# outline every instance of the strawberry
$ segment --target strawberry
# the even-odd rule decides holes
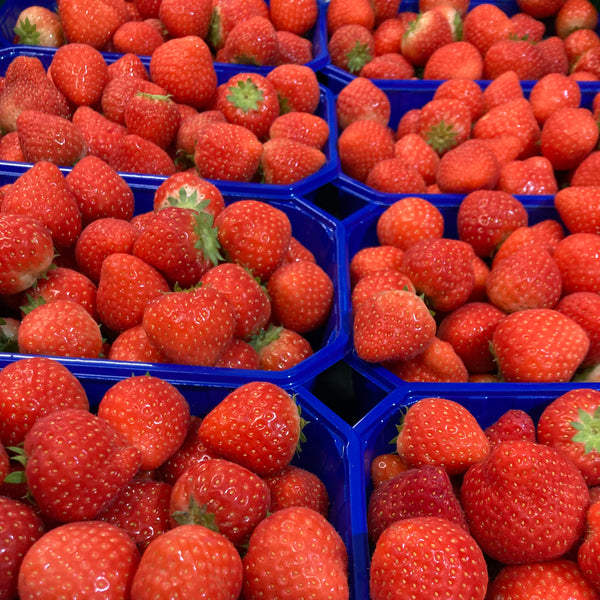
[[[514,39],[503,39],[493,43],[484,56],[483,74],[485,79],[494,79],[504,72],[513,70],[521,80],[537,80],[546,75],[544,59],[537,45],[528,40]]]
[[[99,326],[84,307],[73,300],[65,299],[57,299],[50,302],[37,306],[23,318],[18,331],[18,342],[20,351],[26,354],[68,356],[80,358],[98,358],[102,350],[102,339]]]
[[[3,561],[4,566],[0,580],[0,592],[4,598],[10,599],[18,597],[18,577],[23,558],[29,549],[45,532],[45,528],[41,520],[32,507],[20,501],[0,495],[0,528],[3,532],[1,548],[2,553],[5,557]]]
[[[388,53],[375,57],[370,61],[364,65],[360,72],[360,76],[371,79],[410,79],[414,78],[414,68],[402,55],[394,53]]]
[[[236,24],[231,30],[225,39],[225,43],[220,55],[217,55],[217,61],[244,65],[267,66],[275,66],[279,64],[279,44],[276,31],[270,19],[263,16],[253,16]]]
[[[587,0],[566,0],[554,17],[556,33],[559,37],[564,39],[573,31],[577,29],[588,29],[595,30],[598,22],[598,12],[593,3]]]
[[[384,269],[373,273],[362,276],[353,287],[351,295],[351,302],[354,313],[360,304],[380,291],[397,289],[401,290],[405,289],[416,294],[414,286],[408,277],[398,270],[388,269]]]
[[[196,36],[205,40],[208,34],[213,8],[213,4],[212,0],[203,0],[199,2],[190,0],[167,0],[161,1],[158,12],[158,17],[166,30],[167,34],[170,38],[179,38],[189,36]]]
[[[474,80],[483,78],[483,59],[480,52],[474,44],[466,41],[453,41],[442,46],[433,52],[425,65],[423,73],[423,78],[427,80],[436,80],[457,78],[462,78]]]
[[[268,140],[264,144],[259,166],[266,184],[285,185],[297,182],[318,172],[327,162],[327,157],[322,151],[310,145],[294,139],[282,137]]]
[[[110,121],[123,125],[125,124],[124,115],[126,106],[130,99],[138,92],[160,95],[167,95],[166,89],[142,77],[134,77],[127,75],[121,75],[109,80],[104,89],[101,99],[101,107],[103,116]]]
[[[308,33],[316,23],[318,18],[318,5],[317,0],[296,0],[290,3],[283,0],[276,0],[269,3],[271,21],[276,29],[289,31],[301,36]]]
[[[47,228],[37,219],[28,215],[7,214],[0,212],[0,227],[3,232],[3,236],[0,242],[0,293],[8,295],[17,293],[25,290],[35,283],[36,279],[48,270],[52,262],[54,254],[54,248],[51,235]]]
[[[583,328],[587,334],[590,342],[588,352],[582,363],[582,367],[586,367],[593,366],[599,362],[600,356],[600,331],[599,327],[600,307],[599,299],[597,293],[582,291],[564,295],[556,306],[555,309],[569,317]]]
[[[474,45],[479,51],[481,56],[485,56],[490,47],[496,42],[501,40],[505,40],[509,38],[513,28],[510,19],[506,13],[499,7],[490,3],[484,3],[484,4],[472,7],[465,16],[463,22],[463,40]]]
[[[301,596],[309,585],[318,586],[318,589],[327,589],[329,597],[333,600],[342,600],[348,596],[347,550],[340,536],[329,522],[319,513],[311,509],[303,507],[290,507],[274,512],[259,523],[250,538],[247,551],[243,559],[244,574],[243,595],[247,600],[255,600],[262,597],[283,597],[283,594]],[[277,556],[278,560],[274,561],[272,556]]]
[[[304,423],[300,416],[298,407],[292,397],[282,388],[275,384],[268,382],[257,381],[241,385],[220,401],[203,419],[198,430],[198,438],[204,442],[210,451],[250,469],[261,477],[276,473],[289,464],[303,438],[302,429]]]
[[[257,524],[266,517],[270,507],[270,490],[266,483],[256,474],[235,462],[219,458],[213,458],[193,465],[178,478],[173,487],[170,503],[170,512],[176,524],[195,523],[212,528],[220,533],[235,545],[241,547],[246,543]]]
[[[285,138],[297,141],[320,150],[324,147],[329,138],[330,129],[326,120],[321,117],[306,112],[292,111],[277,117],[271,124],[268,135],[271,141],[277,138]]]
[[[452,31],[450,24],[440,11],[436,10],[429,10],[419,15],[416,20],[410,22],[405,33],[402,38],[401,43],[401,53],[413,66],[424,66],[435,50],[444,45],[454,41]]]
[[[130,20],[123,23],[117,28],[112,37],[112,42],[115,52],[126,54],[146,55],[150,56],[158,46],[164,43],[165,39],[153,24],[147,21]]]
[[[156,297],[144,310],[142,324],[151,341],[173,362],[203,366],[212,366],[233,336],[235,324],[235,316],[231,305],[225,295],[207,286],[185,291],[178,291]]]
[[[394,18],[398,15],[400,3],[400,0],[374,0],[373,6],[375,17],[375,27],[377,27],[386,20]]]
[[[216,121],[222,123],[226,122],[225,116],[220,111],[212,110],[206,110],[181,119],[179,128],[176,135],[175,144],[175,148],[177,151],[177,159],[178,163],[188,158],[193,159],[194,152],[199,134],[208,124]]]
[[[170,528],[170,519],[169,508],[172,486],[162,481],[145,480],[133,478],[107,507],[98,514],[95,519],[114,524],[127,533],[134,540],[140,552],[144,551],[152,540],[167,532]]]
[[[279,65],[289,64],[296,65],[305,65],[313,59],[313,46],[310,40],[288,31],[282,30],[276,30],[276,34],[278,45]]]
[[[140,362],[169,363],[168,359],[149,339],[145,331],[141,325],[137,325],[129,328],[119,334],[113,341],[108,352],[107,358],[110,360]]]
[[[354,344],[358,357],[368,362],[380,362],[394,360],[407,360],[423,352],[433,339],[436,327],[435,322],[423,300],[413,293],[405,290],[391,290],[380,292],[367,299],[358,306],[354,318],[353,328]]]
[[[484,431],[490,443],[490,448],[494,448],[503,442],[511,440],[521,440],[525,441],[536,442],[536,427],[530,415],[522,409],[508,409],[491,425],[487,427]]]
[[[546,32],[546,26],[542,21],[525,12],[518,12],[510,17],[513,28],[513,34],[516,39],[522,39],[537,43],[541,42]]]
[[[311,68],[303,64],[280,64],[267,73],[266,77],[276,90],[279,100],[280,114],[296,111],[314,114],[319,106],[320,94],[319,82],[315,73]]]
[[[370,119],[377,121],[384,126],[388,125],[391,113],[391,106],[390,101],[385,92],[368,79],[363,77],[356,77],[341,89],[335,101],[336,114],[339,130],[347,128],[352,122],[359,120]]]
[[[160,184],[154,193],[153,208],[155,213],[170,206],[177,206],[183,208],[191,208],[197,211],[202,203],[207,203],[202,210],[214,217],[225,207],[224,199],[219,189],[212,183],[201,178],[190,170],[173,174]]]
[[[392,157],[378,162],[368,173],[365,183],[368,187],[383,193],[404,193],[419,194],[426,193],[426,183],[416,167],[406,162],[402,158]]]
[[[152,54],[149,68],[152,81],[166,90],[176,103],[187,104],[199,109],[206,107],[215,94],[217,84],[215,71],[210,50],[205,42],[197,36],[187,36],[169,40],[157,48]]]
[[[327,47],[331,60],[331,64],[339,68],[352,74],[359,74],[361,70],[374,56],[374,39],[371,31],[362,25],[354,23],[343,25],[334,31],[329,40]]]
[[[595,486],[600,480],[600,455],[596,447],[594,435],[595,420],[597,408],[600,404],[600,393],[595,389],[577,388],[564,393],[552,401],[544,410],[538,421],[537,430],[537,438],[539,443],[544,444],[557,450],[573,461],[583,476],[588,486]]]
[[[271,315],[271,303],[268,293],[247,270],[238,264],[225,262],[215,266],[207,271],[201,278],[202,284],[216,289],[227,297],[234,311],[236,321],[234,333],[235,337],[246,340],[255,335],[266,325]]]
[[[100,278],[102,262],[110,254],[115,253],[132,254],[133,248],[137,233],[133,225],[127,221],[111,217],[96,219],[84,228],[75,245],[75,257],[78,268],[96,284]]]
[[[570,187],[575,187],[581,189],[583,192],[583,186],[596,186],[600,183],[600,179],[598,177],[598,165],[600,161],[600,152],[594,150],[584,159],[581,162],[578,166],[574,168],[570,174]]]
[[[558,191],[555,196],[554,204],[557,211],[567,230],[571,233],[591,233],[595,234],[600,232],[598,220],[598,212],[600,197],[600,187],[596,186],[587,186],[573,185]]]
[[[556,35],[548,38],[544,39],[538,43],[538,49],[542,56],[545,65],[544,69],[546,73],[556,73],[564,75],[568,74],[570,70],[570,66],[565,47],[564,41]]]
[[[449,98],[461,101],[469,108],[472,121],[477,120],[483,113],[484,108],[483,103],[483,92],[479,84],[475,81],[467,79],[451,79],[442,82],[436,89],[434,93],[433,99],[445,99]]]
[[[597,592],[600,583],[598,579],[597,563],[598,531],[598,515],[599,505],[595,501],[590,507],[587,514],[587,524],[586,533],[582,543],[578,550],[577,557],[577,563],[583,574],[586,581],[592,584]]]
[[[328,492],[323,481],[312,472],[290,464],[279,472],[263,478],[270,491],[271,499],[270,512],[272,513],[278,510],[298,506],[309,508],[316,511],[325,517],[328,515],[330,503]]]
[[[424,104],[420,113],[418,132],[437,153],[441,155],[464,142],[470,137],[471,123],[471,111],[461,100],[438,98]]]
[[[517,4],[518,4],[520,10],[529,15],[537,19],[541,19],[554,16],[564,4],[566,0],[518,0]]]
[[[214,122],[205,127],[198,133],[194,155],[194,164],[199,175],[203,178],[242,182],[248,182],[252,180],[258,169],[263,149],[263,145],[253,132],[243,126],[225,122]]]
[[[97,50],[103,50],[115,32],[124,20],[123,16],[113,7],[101,0],[67,0],[59,6],[58,13],[66,42],[88,44]]]
[[[385,245],[367,246],[359,250],[352,258],[349,265],[351,281],[351,286],[354,287],[361,278],[384,270],[392,270],[399,271],[401,267],[404,254],[404,250],[395,246]]]
[[[279,114],[279,103],[276,89],[266,77],[256,73],[247,72],[231,76],[225,84],[219,86],[215,101],[215,108],[224,114],[228,122],[245,127],[251,131],[262,141],[267,137],[271,124]]]
[[[429,464],[443,467],[450,475],[464,473],[470,466],[486,457],[489,452],[489,444],[481,428],[471,413],[462,405],[449,399],[431,397],[419,400],[410,406],[403,418],[396,441],[397,453],[408,465],[414,467]],[[445,447],[440,447],[435,440],[446,439]],[[448,438],[450,431],[461,433]]]
[[[104,161],[96,156],[89,155],[80,160],[65,177],[67,186],[74,196],[82,215],[82,222],[84,226],[100,218],[116,218],[127,220],[133,217],[134,203],[133,192],[126,181]]]
[[[234,337],[225,348],[215,363],[215,367],[241,369],[249,369],[256,370],[260,369],[260,359],[258,353],[250,343]]]
[[[137,135],[152,142],[162,148],[167,148],[175,138],[180,122],[179,110],[169,96],[147,94],[143,92],[137,92],[129,101],[125,107],[124,118],[128,133]]]
[[[466,514],[471,533],[487,555],[506,564],[523,563],[550,560],[560,557],[572,547],[584,530],[586,513],[589,503],[589,492],[582,476],[575,465],[553,448],[529,441],[506,441],[493,448],[488,457],[473,466],[466,472],[461,489],[461,502]],[[519,462],[519,468],[515,470],[515,460]],[[520,515],[515,519],[515,509]]]
[[[271,325],[261,331],[249,341],[257,353],[259,362],[259,369],[267,371],[276,371],[285,370],[293,367],[314,354],[311,344],[302,334],[284,327]]]
[[[10,317],[0,318],[0,350],[3,352],[18,352],[17,334],[20,321]]]
[[[512,100],[524,99],[524,94],[522,84],[516,72],[509,70],[499,75],[497,78],[489,82],[488,86],[482,91],[482,97],[484,106],[483,109],[484,114],[494,108]]]
[[[502,165],[498,179],[497,188],[510,194],[521,195],[545,194],[552,195],[558,193],[558,185],[552,163],[546,157],[540,156],[533,156],[524,160],[511,160]]]
[[[583,53],[600,43],[600,37],[593,29],[576,29],[563,39],[564,47],[568,63],[570,67],[574,65]]]
[[[227,37],[236,24],[255,16],[260,16],[265,18],[269,18],[269,6],[262,0],[255,0],[251,2],[247,2],[244,0],[217,0],[213,2],[213,9],[208,36],[208,40],[213,50],[218,51],[223,47]]]
[[[373,488],[376,488],[386,481],[406,471],[409,468],[395,452],[378,454],[371,462],[369,472],[370,470],[370,478]]]
[[[169,287],[163,276],[153,267],[141,259],[130,254],[115,252],[106,257],[102,263],[98,285],[97,298],[97,310],[103,324],[113,331],[119,332],[141,323],[145,308],[153,300],[169,291]]]
[[[163,175],[168,176],[175,173],[175,164],[170,155],[162,148],[153,142],[132,133],[127,133],[118,139],[113,150],[109,156],[108,163],[114,170],[135,173]]]
[[[92,106],[99,102],[104,88],[108,80],[108,68],[103,55],[98,50],[87,44],[79,43],[70,43],[58,48],[52,59],[49,69],[53,81],[56,86],[70,102],[77,106],[83,105]]]
[[[382,600],[393,596],[398,585],[403,589],[415,588],[459,599],[484,600],[488,581],[487,567],[484,556],[474,539],[460,526],[442,517],[434,516],[423,516],[399,520],[389,526],[381,535],[372,555],[369,573],[370,577],[369,586],[371,600]],[[441,562],[432,563],[429,556],[438,556]]]
[[[18,15],[14,29],[15,36],[12,41],[17,44],[29,45],[47,47],[60,47],[64,42],[64,38],[60,21],[57,13],[44,6],[34,6],[25,7]]]
[[[409,133],[404,135],[395,142],[394,153],[395,158],[401,159],[416,169],[423,179],[425,185],[431,185],[435,183],[435,177],[439,161],[439,156],[433,148],[417,133]]]
[[[373,33],[374,43],[374,51],[375,57],[389,53],[401,54],[401,40],[409,22],[417,18],[417,13],[412,13],[410,17],[401,18],[400,14],[396,14],[392,17],[386,19],[377,25]],[[403,11],[403,14],[408,14],[408,11]]]
[[[600,282],[598,270],[598,261],[597,254],[600,243],[600,236],[592,233],[574,233],[567,236],[557,244],[553,256],[557,263],[561,272],[563,287],[563,294],[585,291],[600,292]]]
[[[33,597],[46,594],[49,588],[57,587],[79,595],[94,587],[100,579],[107,586],[106,597],[112,600],[128,596],[140,556],[135,544],[128,534],[115,525],[98,521],[80,522],[62,524],[47,532],[32,545],[22,563],[19,574],[18,589],[20,598]]]
[[[139,450],[133,447],[107,422],[82,409],[66,408],[38,418],[26,436],[24,449],[27,457],[26,474],[30,490],[42,513],[62,522],[67,522],[84,519],[91,519],[112,500],[131,478],[139,467],[141,459]],[[73,460],[65,460],[65,456],[70,456]]]
[[[72,122],[62,117],[35,110],[25,110],[20,113],[16,122],[20,145],[26,162],[36,163],[42,161],[48,161],[60,166],[72,166],[87,154],[87,146],[83,135]]]
[[[495,329],[492,339],[493,351],[496,357],[499,369],[504,379],[509,382],[521,381],[528,382],[562,382],[569,381],[585,357],[589,347],[589,340],[583,328],[568,317],[553,309],[545,308],[534,308],[515,312],[503,319]]]
[[[359,24],[370,30],[374,29],[375,21],[375,14],[373,5],[367,0],[358,0],[350,5],[343,0],[333,0],[328,3],[327,7],[326,18],[327,32],[329,36],[342,26],[348,24]]]
[[[130,52],[125,52],[116,60],[108,65],[108,75],[109,81],[117,77],[123,76],[149,80],[149,74],[145,64],[144,64],[139,56]]]
[[[7,133],[0,138],[0,160],[16,162],[25,162],[25,161],[19,141],[17,131]]]
[[[125,135],[126,131],[124,125],[115,122],[108,119],[102,114],[87,106],[79,106],[73,115],[72,122],[83,135],[87,147],[88,155],[96,156],[106,162],[109,162],[110,157],[119,139]]]
[[[398,520],[416,517],[432,516],[443,517],[467,530],[466,521],[448,474],[442,467],[430,465],[410,468],[387,480],[375,488],[368,499],[367,518],[368,535],[371,544],[375,545],[385,529]]]
[[[252,200],[239,200],[228,205],[218,216],[215,221],[215,225],[218,229],[218,239],[225,254],[231,262],[235,262],[247,268],[253,275],[261,280],[267,280],[281,263],[289,246],[291,235],[291,223],[286,213],[264,201]]]

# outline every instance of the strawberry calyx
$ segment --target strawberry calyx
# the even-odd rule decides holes
[[[0,318],[0,352],[8,352],[6,353],[18,352],[18,339],[16,335],[10,335],[8,328],[8,323],[2,318]]]
[[[597,407],[593,413],[588,412],[580,408],[578,410],[578,420],[571,422],[572,427],[578,432],[572,438],[573,443],[574,442],[583,444],[586,455],[594,450],[600,451],[600,407]]]
[[[19,463],[23,468],[9,472],[5,478],[3,483],[18,484],[26,483],[25,468],[27,462],[27,458],[22,444],[18,446],[10,446],[5,449],[10,452],[11,452],[10,459]]]
[[[207,511],[207,504],[199,505],[192,494],[190,498],[187,510],[176,511],[171,515],[174,521],[179,525],[194,524],[203,526],[215,532],[220,532],[215,518],[215,514]]]
[[[134,95],[149,99],[159,101],[171,101],[172,96],[170,94],[166,95],[162,94],[154,94],[146,92],[139,91]]]
[[[434,125],[427,131],[426,140],[429,145],[439,154],[443,154],[452,148],[456,146],[458,133],[454,130],[454,126],[452,124],[448,124],[442,120],[440,122]]]
[[[26,294],[26,298],[27,300],[26,304],[19,306],[20,310],[26,315],[36,308],[46,303],[46,300],[40,295],[34,298],[30,294]]]
[[[209,200],[201,200],[198,198],[197,189],[190,193],[186,190],[185,185],[179,188],[177,196],[169,195],[167,198],[168,206],[191,209],[197,212],[199,212],[209,205]]]
[[[207,38],[209,45],[213,48],[217,48],[221,47],[222,43],[221,18],[218,9],[213,9],[211,16]]]
[[[279,338],[284,326],[278,326],[273,324],[265,329],[263,329],[249,339],[249,343],[258,353],[265,347],[274,342]]]
[[[237,108],[241,110],[245,113],[252,111],[259,111],[261,102],[264,100],[264,94],[252,80],[251,78],[238,81],[236,85],[229,87],[229,93],[226,99],[233,104]]]
[[[194,230],[198,238],[198,242],[196,242],[195,247],[202,250],[203,254],[215,265],[224,260],[220,251],[221,246],[218,240],[218,228],[214,227],[214,216],[201,209],[195,218]],[[197,205],[203,207],[207,205],[209,201],[205,201]]]
[[[39,45],[40,32],[37,29],[37,25],[31,22],[27,16],[25,19],[19,21],[14,28],[14,33],[19,39],[19,44],[30,45]]]
[[[367,62],[371,61],[373,57],[368,45],[357,41],[351,50],[347,54],[347,58],[348,70],[350,73],[357,74]]]

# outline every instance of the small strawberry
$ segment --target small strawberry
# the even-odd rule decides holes
[[[328,3],[326,17],[327,32],[329,36],[342,26],[348,24],[357,23],[370,30],[373,29],[375,22],[375,14],[373,5],[367,0],[358,0],[351,5],[343,0],[333,0]]]
[[[388,125],[391,113],[391,106],[390,101],[386,94],[371,81],[363,77],[357,77],[341,89],[336,99],[336,113],[339,129],[343,130],[354,121],[366,119],[371,119],[379,122],[384,126]]]
[[[149,94],[142,92],[137,92],[129,101],[125,107],[124,118],[128,133],[137,135],[154,143],[162,148],[167,148],[175,138],[180,122],[180,115],[176,106],[169,96]]]
[[[48,531],[32,545],[22,563],[19,574],[18,589],[20,598],[41,596],[60,581],[60,589],[68,589],[70,593],[81,595],[98,585],[100,579],[107,587],[105,593],[107,600],[117,600],[128,595],[140,557],[139,551],[129,535],[115,525],[98,521],[81,521],[61,525]]]
[[[277,92],[280,106],[280,114],[296,111],[314,114],[319,106],[320,94],[319,82],[314,71],[308,66],[301,64],[288,64],[284,63],[275,67],[267,73],[266,78],[273,86]]]
[[[302,334],[284,327],[271,325],[261,331],[249,341],[258,356],[260,370],[267,371],[279,371],[292,368],[314,354],[311,344]]]
[[[126,51],[124,54],[108,65],[108,69],[109,81],[117,77],[125,76],[149,80],[149,74],[146,66],[138,55]]]
[[[276,0],[269,3],[270,11],[270,18],[274,26],[278,30],[286,30],[301,35],[307,34],[316,23],[318,18],[318,5],[317,0],[295,0],[291,2],[284,0]]]
[[[135,134],[127,133],[118,139],[108,159],[108,164],[117,171],[170,176],[176,171],[174,162],[170,155],[162,148],[156,144]]]
[[[234,337],[225,348],[215,363],[216,367],[226,368],[260,370],[260,359],[258,353],[250,343]]]
[[[379,271],[389,270],[400,271],[404,254],[404,250],[392,245],[380,245],[376,246],[367,246],[359,250],[352,258],[350,262],[350,268],[351,286],[354,287],[361,278],[375,273]]]
[[[114,33],[125,19],[114,7],[100,0],[68,0],[59,7],[58,12],[66,42],[88,44],[97,50],[103,50],[112,37]]]
[[[388,54],[377,55],[367,63],[363,67],[360,71],[360,76],[371,79],[414,79],[414,66],[406,60],[401,54],[393,53],[386,53]]]
[[[377,455],[372,460],[370,466],[370,479],[374,489],[386,481],[406,471],[408,467],[396,452],[390,452]]]
[[[208,124],[216,121],[222,123],[226,122],[225,116],[220,111],[212,110],[205,110],[186,117],[182,117],[175,141],[175,148],[177,152],[176,160],[178,164],[188,164],[188,161],[192,162],[197,141],[199,134]]]
[[[375,164],[369,172],[365,181],[365,185],[379,192],[388,193],[397,193],[424,194],[427,190],[425,182],[422,176],[416,167],[406,162],[402,158],[394,157],[382,160]]]
[[[418,132],[437,153],[441,155],[469,139],[471,128],[471,111],[462,101],[450,98],[437,98],[425,103],[420,112]]]
[[[511,160],[502,165],[499,176],[497,186],[498,189],[514,195],[555,195],[558,191],[558,185],[553,166],[549,159],[543,156],[533,156],[523,160]]]
[[[329,138],[330,130],[329,125],[324,118],[306,112],[292,111],[284,114],[278,117],[271,123],[268,136],[271,140],[278,138],[285,138],[294,140],[322,151]]]
[[[529,100],[532,106],[535,117],[542,126],[549,116],[559,108],[569,107],[570,108],[579,108],[581,101],[581,92],[578,84],[567,76],[560,73],[549,73],[534,84],[529,95]]]
[[[521,80],[538,80],[546,74],[546,63],[538,45],[529,40],[511,39],[496,40],[486,52],[484,56],[483,74],[485,79],[494,79],[506,71],[514,71]]]
[[[254,16],[236,23],[227,36],[221,55],[216,57],[218,61],[244,65],[267,66],[275,66],[279,64],[279,44],[276,31],[270,19],[263,16]]]
[[[179,38],[189,36],[196,36],[205,40],[208,34],[213,8],[213,4],[212,0],[203,0],[199,2],[195,0],[167,0],[159,2],[158,17],[166,30],[169,38]]]
[[[313,46],[311,40],[305,38],[284,30],[276,30],[276,34],[278,45],[279,62],[278,66],[288,64],[305,66],[314,58],[313,51]]]
[[[116,29],[111,40],[115,51],[122,54],[130,54],[150,56],[154,51],[157,48],[165,42],[165,38],[153,24],[148,21],[140,20],[131,20],[123,23]]]
[[[300,141],[285,137],[270,139],[264,143],[259,167],[265,183],[277,185],[286,185],[295,183],[318,172],[327,163],[327,157],[321,150]]]
[[[151,342],[142,326],[138,325],[129,328],[122,332],[113,340],[109,350],[107,358],[110,360],[140,362],[165,363],[169,362],[168,358]]]
[[[331,60],[332,65],[352,74],[359,74],[362,69],[374,56],[374,39],[371,31],[362,25],[352,23],[343,25],[334,31],[329,40],[327,47]]]
[[[593,47],[598,45],[600,39],[596,31],[589,29],[576,29],[563,39],[564,47],[569,66],[570,67],[574,65],[582,54]]]
[[[45,6],[34,6],[25,7],[18,15],[14,29],[14,43],[19,44],[46,47],[59,47],[63,45],[64,39],[62,28],[58,14]]]
[[[516,72],[509,70],[501,74],[488,85],[482,92],[482,97],[484,105],[483,113],[485,114],[493,108],[512,100],[524,99],[524,94],[522,84]]]
[[[474,80],[482,79],[483,75],[483,59],[479,51],[474,44],[464,41],[453,41],[442,46],[435,50],[426,63],[423,72],[423,79],[428,80],[442,80],[456,78],[464,78]]]
[[[530,415],[523,410],[519,409],[510,409],[505,412],[491,425],[487,427],[484,431],[489,440],[491,449],[506,441],[513,440],[520,440],[536,442],[536,427]]]
[[[564,39],[573,31],[577,29],[588,29],[595,30],[598,22],[598,11],[592,2],[585,0],[566,0],[554,17],[556,33],[559,37]]]
[[[183,171],[172,175],[159,185],[154,193],[153,208],[155,213],[170,206],[199,210],[201,204],[207,203],[202,210],[215,217],[226,206],[221,192],[214,184],[201,178],[192,171]]]
[[[509,17],[499,6],[487,3],[482,4],[484,5],[473,6],[464,17],[463,24],[463,40],[472,44],[478,49],[483,57],[489,49],[495,42],[508,39],[512,31],[512,24]]]

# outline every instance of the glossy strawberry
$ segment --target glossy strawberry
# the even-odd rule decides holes
[[[280,108],[280,114],[296,111],[314,114],[319,104],[320,98],[319,82],[314,71],[306,65],[285,63],[275,67],[265,76],[277,91]]]
[[[168,176],[176,172],[174,161],[170,155],[162,148],[153,142],[137,135],[128,133],[118,139],[108,161],[110,166],[117,171]]]
[[[479,51],[475,45],[466,41],[453,41],[442,46],[435,50],[425,65],[423,72],[423,78],[429,80],[444,80],[450,78],[465,78],[473,80],[480,80],[483,76],[483,59]]]
[[[344,129],[354,121],[365,119],[372,119],[380,122],[384,127],[388,125],[391,113],[391,106],[390,101],[386,94],[371,81],[363,77],[356,77],[341,89],[336,99],[336,114],[340,131]]]
[[[269,66],[276,66],[279,62],[279,44],[276,30],[269,18],[261,15],[257,15],[236,23],[227,36],[223,48],[217,56],[217,61],[244,65]]]
[[[305,112],[294,111],[283,114],[275,119],[272,123],[269,129],[269,137],[271,140],[282,137],[295,140],[313,147],[320,150],[324,147],[329,137],[330,129],[326,120],[321,117]]]
[[[452,31],[449,23],[442,13],[436,10],[430,10],[420,14],[418,18],[408,24],[407,30],[402,38],[401,45],[401,53],[412,65],[419,66],[424,66],[435,50],[444,45],[453,41]]]
[[[558,189],[558,184],[552,163],[545,156],[533,156],[521,161],[516,160],[507,162],[501,167],[497,185],[498,189],[516,195],[552,195],[557,193]]]
[[[525,441],[536,442],[536,426],[531,416],[523,410],[514,408],[516,409],[509,409],[505,412],[493,423],[484,430],[484,432],[489,440],[491,449],[495,447],[503,442],[513,440],[521,440]]]
[[[588,367],[597,364],[600,358],[599,336],[600,332],[599,326],[600,304],[597,293],[584,291],[564,295],[556,306],[556,309],[569,317],[581,326],[587,334],[590,342],[588,352],[582,363],[582,367]]]
[[[83,105],[77,108],[73,115],[72,122],[82,134],[85,140],[88,150],[88,155],[96,156],[107,163],[118,141],[125,135],[126,131],[124,125],[110,120],[100,113],[88,106]]]
[[[142,326],[137,325],[123,331],[115,337],[110,346],[107,357],[110,360],[140,362],[167,363],[171,361],[151,342]]]
[[[564,294],[583,291],[590,291],[595,292],[599,291],[598,284],[598,266],[595,253],[599,243],[600,237],[593,233],[572,233],[559,241],[555,248],[553,256],[559,267],[562,277]]]
[[[314,354],[311,344],[306,337],[299,333],[281,326],[270,325],[262,330],[249,341],[257,353],[259,362],[259,369],[269,371],[276,371],[285,370],[293,367]]]
[[[285,185],[297,182],[318,172],[327,162],[327,157],[321,150],[298,140],[283,137],[271,139],[264,143],[259,166],[266,184]]]
[[[587,582],[591,583],[596,591],[598,590],[598,573],[597,569],[598,557],[597,551],[598,545],[598,512],[600,505],[595,501],[590,507],[587,514],[587,524],[586,533],[582,543],[577,552],[577,563]]]
[[[13,41],[17,44],[40,46],[45,47],[60,47],[64,42],[64,38],[60,21],[57,13],[44,6],[28,6],[21,11],[18,15],[14,29],[15,36]]]
[[[60,6],[59,13],[58,11],[66,42],[88,44],[97,50],[103,50],[114,33],[125,19],[114,7],[100,0],[93,0],[89,2],[82,0],[68,0]]]
[[[178,38],[192,35],[206,40],[209,30],[213,8],[213,2],[210,0],[204,0],[201,2],[192,2],[189,0],[166,0],[165,2],[161,2],[158,11],[158,18],[164,26],[170,38]]]
[[[335,0],[328,4],[326,17],[327,23],[327,31],[330,36],[336,30],[345,24],[356,23],[361,25],[368,29],[373,29],[375,21],[374,7],[370,2],[363,0],[359,0],[351,5],[342,0]]]
[[[317,21],[318,15],[318,4],[316,0],[296,0],[290,3],[283,0],[276,0],[270,3],[270,18],[276,29],[290,31],[299,35],[304,35],[314,26]]]
[[[154,143],[162,148],[166,148],[174,141],[180,122],[180,116],[176,106],[169,96],[147,94],[143,92],[137,92],[126,105],[124,115],[125,125],[129,133],[137,135]]]
[[[374,39],[371,31],[362,25],[354,23],[350,23],[341,26],[333,32],[329,40],[327,48],[331,58],[331,63],[335,66],[343,70],[353,74],[359,74],[363,67],[373,58],[374,52]]]
[[[115,52],[123,54],[131,54],[149,56],[153,53],[156,48],[166,41],[164,36],[151,22],[144,20],[131,20],[121,24],[114,33],[111,41],[114,47]]]
[[[373,274],[379,271],[388,270],[400,270],[404,254],[404,250],[392,245],[377,245],[375,246],[367,246],[359,250],[350,260],[350,269],[351,285],[353,288],[362,277]]]

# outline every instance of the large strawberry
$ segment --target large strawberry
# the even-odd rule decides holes
[[[583,477],[575,465],[558,451],[547,446],[528,441],[506,441],[493,448],[488,457],[471,467],[465,475],[461,489],[461,502],[466,514],[471,533],[486,553],[493,558],[507,564],[511,564],[550,560],[560,557],[573,547],[585,529],[585,517],[589,504],[589,492]]]
[[[100,0],[68,0],[62,3],[58,12],[66,41],[66,42],[87,44],[99,50],[104,49],[116,30],[125,19],[123,14],[119,14],[118,8]]]
[[[138,470],[141,462],[140,452],[126,441],[109,423],[85,410],[67,408],[39,418],[26,436],[24,447],[27,463],[25,472],[29,489],[42,513],[62,522],[91,519],[113,499]]]

